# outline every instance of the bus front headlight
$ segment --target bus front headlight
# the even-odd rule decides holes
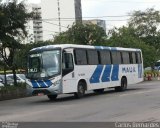
[[[58,80],[52,84],[55,86],[57,86],[61,85],[61,80],[62,79]]]

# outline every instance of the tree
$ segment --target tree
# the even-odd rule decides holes
[[[132,13],[130,14],[132,15],[129,21],[129,26],[135,29],[135,34],[145,42],[150,45],[152,46],[153,44],[155,47],[159,47],[160,45],[160,32],[159,28],[160,22],[160,11],[157,11],[152,8],[148,9],[144,11],[135,11]]]
[[[72,27],[71,27],[65,32],[61,33],[55,37],[54,42],[55,43],[68,43],[79,44],[88,45],[86,44],[93,45],[98,45],[102,43],[103,41],[104,43],[104,38],[106,35],[105,31],[100,27],[96,25],[90,24],[85,24],[85,25],[81,23],[75,23],[77,24],[73,24]]]
[[[14,60],[14,64],[15,62],[17,66],[19,69],[27,69],[27,58],[29,51],[33,48],[43,46],[52,44],[54,42],[47,41],[46,42],[42,42],[27,44],[23,44],[21,45],[21,49],[17,50],[15,54]]]
[[[115,28],[111,30],[110,31],[108,36],[110,37],[107,41],[105,45],[115,47],[119,47],[134,48],[138,48],[142,50],[144,63],[144,67],[151,66],[156,59],[157,61],[157,55],[155,47],[151,46],[147,44],[142,40],[133,33],[135,33],[133,28],[127,27],[122,26],[124,27],[120,28]]]
[[[6,3],[0,3],[0,40],[1,44],[0,49],[0,54],[2,57],[6,65],[12,69],[14,76],[14,84],[17,85],[16,79],[16,75],[15,68],[16,70],[16,65],[14,62],[14,57],[16,50],[20,48],[21,46],[20,42],[23,39],[27,36],[26,25],[25,25],[30,18],[32,17],[32,13],[28,13],[23,2],[17,3],[17,0],[13,0],[12,2]],[[8,49],[8,53],[7,55],[6,49]]]

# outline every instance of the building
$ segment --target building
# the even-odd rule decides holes
[[[34,16],[33,20],[28,22],[26,26],[27,26],[28,34],[29,32],[27,39],[23,42],[38,42],[43,41],[50,40],[54,39],[54,36],[61,32],[65,31],[77,21],[82,22],[82,15],[81,4],[81,0],[41,0],[41,3],[37,4],[28,4],[28,8],[27,6],[29,12],[33,11],[34,12]]]
[[[36,5],[35,4],[32,8],[33,13],[34,11],[33,24],[33,28],[34,38],[34,42],[38,42],[43,41],[43,32],[42,17],[42,11],[40,6]]]
[[[81,1],[82,0],[41,0],[42,17],[43,31],[43,36],[44,40],[50,40],[54,38],[54,36],[61,32],[66,31],[70,25],[71,27],[75,21],[82,21]]]
[[[105,20],[95,19],[91,20],[83,20],[83,23],[86,24],[92,24],[97,25],[103,28],[106,33],[106,24]]]
[[[29,12],[34,12],[33,17],[34,15],[33,19],[28,22],[26,26],[27,26],[27,28],[28,36],[24,42],[24,43],[33,42],[39,42],[43,41],[43,30],[42,21],[42,17],[41,6],[37,4],[28,4],[27,8]]]

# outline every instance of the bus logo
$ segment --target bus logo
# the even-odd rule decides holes
[[[122,69],[122,73],[131,73],[136,72],[136,71],[135,67],[123,67]]]

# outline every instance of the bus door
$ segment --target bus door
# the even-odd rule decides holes
[[[77,90],[76,86],[76,82],[74,70],[73,54],[71,51],[72,50],[68,50],[68,49],[64,51],[63,50],[62,57],[62,78],[63,84],[62,82],[63,86],[63,93],[65,93],[76,92]]]

